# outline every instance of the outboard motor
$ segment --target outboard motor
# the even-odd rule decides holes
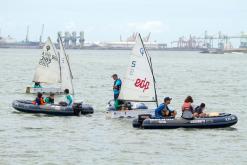
[[[152,117],[151,114],[140,114],[139,116],[138,114],[138,119],[135,119],[133,122],[133,127],[137,127],[140,128],[141,127],[144,120],[147,119],[151,118]]]
[[[80,103],[73,103],[72,107],[75,115],[80,116],[82,112],[81,113],[82,109],[82,102],[78,102]]]

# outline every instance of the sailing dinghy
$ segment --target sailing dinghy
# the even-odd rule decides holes
[[[140,114],[154,114],[154,109],[150,109],[142,102],[157,102],[157,98],[155,84],[155,80],[153,72],[152,63],[151,58],[146,50],[141,37],[139,33],[136,39],[136,43],[132,51],[129,64],[126,75],[122,82],[121,90],[118,99],[126,102],[130,102],[131,106],[130,110],[116,110],[114,106],[114,101],[109,102],[108,109],[106,113],[107,118],[117,118],[132,117],[136,117]]]
[[[38,92],[47,93],[51,92],[56,93],[63,93],[65,89],[69,89],[70,93],[74,95],[74,91],[72,81],[73,77],[71,71],[68,57],[65,52],[64,47],[62,43],[61,37],[59,35],[59,40],[60,50],[57,52],[49,37],[43,49],[42,56],[37,67],[34,77],[33,82],[39,82],[49,84],[56,84],[60,83],[58,87],[44,88],[34,88],[28,87],[27,93],[36,93]],[[50,115],[61,116],[71,116],[85,114],[91,114],[95,111],[91,105],[80,102],[75,102],[70,106],[65,106],[58,104],[51,104],[39,105],[33,104],[32,100],[14,100],[12,104],[13,108],[21,112],[32,113],[41,113]]]
[[[69,89],[71,94],[74,94],[74,91],[72,81],[73,78],[69,62],[68,56],[65,52],[64,47],[62,43],[61,37],[59,35],[59,41],[60,49],[61,50],[57,51],[49,36],[43,48],[42,55],[36,68],[36,70],[33,78],[33,82],[38,82],[43,84],[43,83],[48,87],[36,88],[29,86],[26,89],[26,93],[37,93],[39,92],[44,93],[48,93],[52,92],[58,94],[62,94],[64,91],[64,89]]]

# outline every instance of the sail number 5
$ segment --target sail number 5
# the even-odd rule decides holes
[[[136,66],[136,61],[132,61],[131,65],[130,74],[131,75],[133,75],[135,66]]]

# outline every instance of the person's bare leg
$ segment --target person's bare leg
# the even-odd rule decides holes
[[[165,112],[165,116],[169,116],[169,111],[167,109]]]
[[[205,117],[207,115],[204,113],[199,114],[200,117]]]
[[[174,112],[172,114],[173,117],[176,118],[174,117],[178,114],[177,113],[174,109]]]
[[[199,117],[199,114],[198,113],[194,113],[193,116],[194,117]]]

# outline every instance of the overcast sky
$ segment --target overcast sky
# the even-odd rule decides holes
[[[4,36],[10,35],[19,40],[25,39],[27,25],[30,25],[30,40],[38,40],[41,30],[42,23],[45,25],[44,37],[50,36],[55,38],[57,31],[85,31],[85,37],[87,41],[118,41],[121,33],[123,40],[133,32],[137,31],[145,35],[151,32],[151,39],[161,42],[169,42],[176,39],[180,36],[188,36],[189,34],[202,36],[205,30],[213,34],[217,34],[220,29],[223,33],[232,34],[238,34],[242,31],[247,31],[247,0],[65,0],[0,0],[1,4],[0,15],[0,21],[1,35]]]

